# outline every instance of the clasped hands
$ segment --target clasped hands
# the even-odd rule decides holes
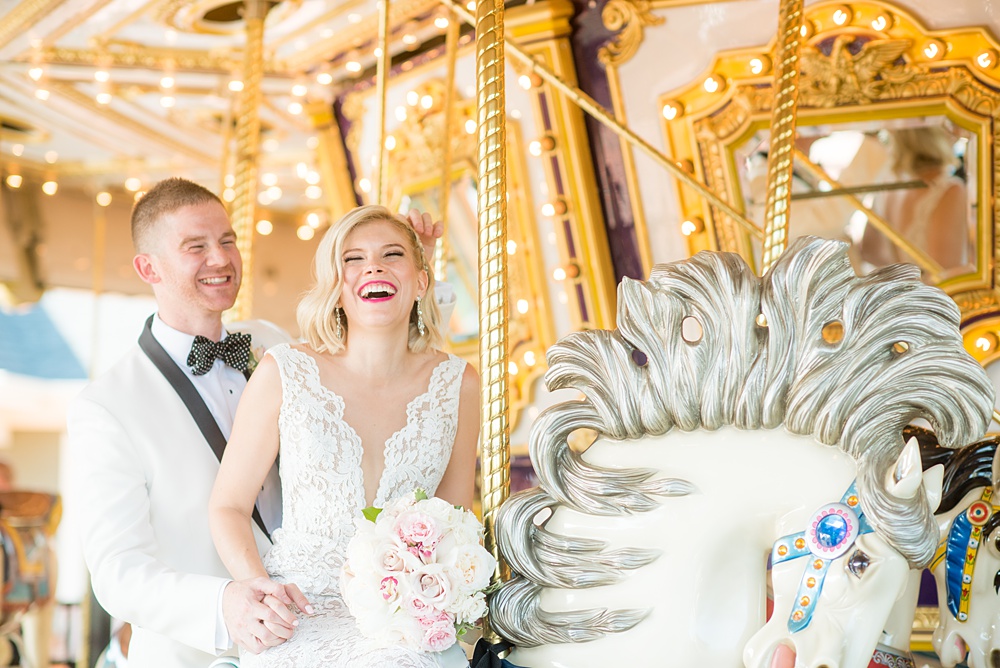
[[[229,582],[223,593],[223,617],[233,642],[251,653],[257,654],[269,647],[277,646],[288,640],[299,622],[290,606],[294,606],[306,614],[313,614],[312,606],[295,584],[282,584],[265,577],[257,577],[252,579]]]

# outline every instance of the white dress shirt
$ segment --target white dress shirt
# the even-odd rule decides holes
[[[231,434],[238,403],[247,381],[243,373],[229,366],[220,359],[216,359],[211,369],[203,375],[194,375],[186,362],[195,337],[172,328],[161,320],[157,314],[154,318],[151,327],[151,333],[174,362],[185,371],[218,425],[224,437],[228,440]],[[277,466],[272,466],[266,477],[256,505],[269,534],[281,523],[281,492]],[[221,593],[218,604],[218,618],[216,638],[217,648],[221,651],[228,649],[232,644],[222,616],[222,598]],[[228,336],[224,327],[220,337]]]

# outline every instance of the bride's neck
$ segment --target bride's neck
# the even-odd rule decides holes
[[[367,332],[348,333],[342,360],[345,367],[352,373],[376,382],[397,379],[408,370],[408,366],[413,358],[408,346],[408,332]]]

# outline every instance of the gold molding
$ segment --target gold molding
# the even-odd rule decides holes
[[[156,70],[173,69],[177,70],[215,72],[229,74],[239,67],[238,54],[188,50],[154,49],[132,44],[109,44],[106,50],[92,49],[50,48],[42,49],[37,52],[37,57],[40,61],[50,65],[74,65],[94,67],[142,68]],[[29,59],[29,54],[24,54],[18,59],[25,61]],[[277,72],[272,65],[265,70],[271,73]]]
[[[642,43],[646,27],[663,24],[665,19],[652,14],[652,0],[609,0],[602,9],[601,16],[603,24],[608,30],[618,33],[612,41],[598,50],[598,61],[607,66],[618,66],[632,58]]]
[[[855,2],[821,2],[805,8],[806,53],[802,60],[802,98],[799,102],[800,125],[941,115],[978,136],[979,210],[977,272],[946,279],[941,285],[962,306],[961,292],[992,290],[998,285],[994,258],[998,256],[996,228],[1000,220],[997,198],[1000,181],[996,177],[1000,128],[993,121],[1000,112],[1000,71],[997,54],[1000,47],[986,29],[978,27],[931,31],[899,7],[879,0]],[[661,117],[661,126],[675,159],[689,162],[695,171],[722,199],[742,209],[742,200],[730,148],[766,125],[773,101],[771,70],[775,43],[765,46],[717,53],[709,69],[685,87],[659,95],[658,108],[669,105],[678,112],[672,119]],[[690,253],[712,247],[739,252],[752,261],[751,242],[746,234],[681,187],[679,197],[683,218],[701,217],[705,231],[688,236]],[[708,93],[703,84],[710,76],[722,85]],[[822,55],[817,49],[822,44],[835,47],[831,56]],[[844,48],[854,41],[854,56]]]
[[[20,0],[0,21],[0,49],[10,43],[12,39],[24,34],[40,20],[54,13],[66,0]]]

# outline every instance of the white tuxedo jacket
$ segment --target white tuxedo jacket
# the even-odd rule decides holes
[[[70,407],[68,423],[72,486],[67,501],[75,503],[82,520],[84,551],[96,597],[109,613],[134,625],[128,663],[137,668],[206,668],[216,657],[215,636],[220,593],[229,576],[218,556],[210,535],[207,513],[209,497],[220,464],[178,395],[137,345],[111,370],[87,387]],[[271,544],[255,525],[253,531],[262,555]]]

